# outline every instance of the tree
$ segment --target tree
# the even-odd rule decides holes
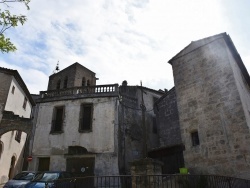
[[[7,38],[4,36],[4,32],[8,29],[12,27],[16,27],[19,24],[23,25],[27,19],[26,16],[22,15],[15,15],[11,14],[9,10],[8,11],[9,5],[10,3],[14,3],[15,2],[19,3],[23,3],[29,11],[29,7],[28,5],[30,1],[31,0],[0,0],[0,4],[1,6],[1,4],[7,8],[7,9],[2,10],[0,6],[0,50],[3,53],[7,53],[13,51],[17,50],[16,49],[15,45],[11,42],[9,38]]]

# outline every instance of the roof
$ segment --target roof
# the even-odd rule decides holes
[[[52,77],[58,74],[59,73],[60,73],[68,69],[72,69],[70,68],[78,66],[90,72],[95,75],[96,73],[85,67],[77,62],[76,62],[71,65],[67,67],[62,70],[61,70],[58,72],[54,74],[50,75],[50,77]]]
[[[21,87],[25,93],[32,105],[33,106],[35,106],[35,103],[26,85],[20,75],[17,70],[8,69],[6,68],[0,67],[0,72],[14,76],[14,77],[17,81],[18,83]]]
[[[166,92],[164,92],[164,94],[155,102],[155,106],[156,105],[161,102],[164,98],[170,94],[170,93],[175,92],[175,86]]]
[[[161,94],[162,96],[165,92],[160,90],[156,90],[142,86],[142,87],[145,91],[146,90],[150,91],[156,94]],[[141,86],[136,86],[140,88]]]
[[[220,33],[222,34],[219,34],[202,39],[195,41],[193,41],[187,46],[167,62],[170,63],[172,66],[173,61],[190,53],[191,53],[196,50],[215,41],[220,39],[224,39],[229,49],[232,54],[242,73],[246,81],[250,88],[250,77],[248,72],[240,56],[231,39],[229,35],[225,33]]]

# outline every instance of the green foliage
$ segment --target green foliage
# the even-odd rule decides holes
[[[9,38],[4,38],[6,37],[2,34],[0,34],[0,49],[2,53],[6,52],[7,53],[13,51],[17,50],[16,49],[16,47],[11,43]]]
[[[20,3],[24,3],[24,4],[29,11],[29,8],[28,3],[31,1],[29,0],[0,0],[0,4],[4,5],[7,9],[4,9],[4,10],[0,8],[0,50],[2,53],[6,53],[17,50],[13,43],[11,43],[10,39],[5,37],[4,34],[5,31],[10,28],[18,26],[19,24],[23,25],[27,19],[26,16],[22,15],[14,15],[8,10],[9,6],[9,3],[19,2]]]

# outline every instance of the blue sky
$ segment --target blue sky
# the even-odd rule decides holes
[[[121,84],[123,80],[127,80],[129,85],[139,85],[141,80],[146,87],[157,89],[170,89],[174,86],[171,65],[166,62],[192,41],[220,33],[226,32],[230,35],[249,73],[250,71],[250,21],[249,0],[168,0],[82,0],[60,1],[52,0],[48,1],[40,0],[31,0],[29,12],[22,4],[11,4],[10,11],[25,14],[28,20],[25,24],[14,29],[7,30],[5,34],[11,39],[18,49],[15,53],[1,54],[0,59],[0,66],[18,70],[28,87],[31,93],[37,93],[47,89],[48,76],[52,74],[58,61],[61,70],[75,62],[80,63],[94,72],[99,79],[96,84],[111,84],[116,83]],[[3,10],[5,5],[0,5]]]

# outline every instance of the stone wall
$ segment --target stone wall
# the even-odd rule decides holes
[[[235,61],[229,53],[227,45],[224,38],[218,38],[200,47],[178,56],[171,60],[173,68],[174,79],[176,91],[180,122],[182,141],[184,142],[186,150],[184,152],[185,165],[190,169],[191,173],[204,173],[242,177],[249,178],[250,150],[249,146],[250,142],[250,136],[242,103],[238,88],[237,87],[232,67],[229,62]],[[192,144],[191,133],[198,130],[200,144],[195,146]]]
[[[57,83],[59,79],[61,82],[60,87],[61,89],[64,88],[64,81],[67,76],[68,79],[67,84],[67,88],[76,87],[81,87],[82,85],[82,78],[85,77],[86,81],[88,80],[90,81],[90,85],[92,86],[96,85],[96,82],[95,73],[94,73],[81,65],[79,63],[75,63],[70,66],[64,69],[57,73],[50,76],[49,79],[48,90],[55,90],[57,87]]]
[[[26,118],[22,118],[18,116],[20,115],[15,115],[13,112],[9,111],[4,111],[3,113],[2,120],[0,123],[0,136],[9,131],[19,130],[28,134],[29,135],[30,135],[33,127],[33,124],[32,119]]]
[[[130,174],[130,169],[129,162],[139,159],[143,157],[143,149],[144,137],[142,123],[142,112],[140,107],[141,101],[141,88],[137,86],[119,86],[120,95],[121,99],[119,107],[119,160],[120,174]],[[145,125],[147,128],[146,132],[147,138],[147,146],[148,150],[152,149],[158,145],[158,137],[156,133],[153,133],[153,123],[155,115],[153,110],[154,98],[159,98],[162,94],[155,92],[151,92],[149,89],[143,88],[144,94],[143,92],[145,107],[146,105],[145,120]]]
[[[156,114],[157,126],[160,144],[160,147],[164,147],[176,145],[182,143],[180,130],[179,119],[176,97],[175,88],[173,88],[170,90],[162,97],[156,102],[154,110]]]
[[[8,96],[9,88],[10,90],[10,85],[12,80],[12,76],[10,75],[8,75],[4,73],[0,73],[0,87],[1,85],[0,90],[0,120],[1,122],[2,115],[3,109],[4,111],[6,101]]]

